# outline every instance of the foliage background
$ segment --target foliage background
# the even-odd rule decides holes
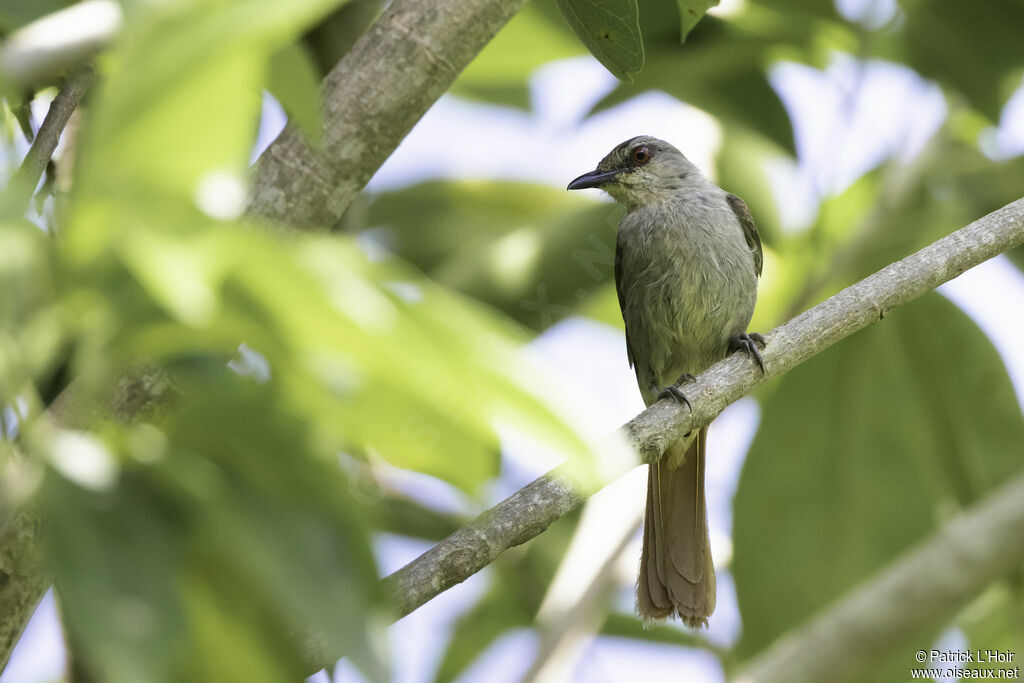
[[[383,605],[374,581],[567,454],[587,463],[588,444],[642,407],[623,359],[611,264],[617,208],[595,197],[570,195],[560,188],[622,139],[644,132],[670,139],[752,208],[767,251],[754,329],[766,330],[835,291],[1017,197],[1024,183],[1022,4],[1009,0],[965,6],[951,0],[724,3],[680,40],[687,2],[644,2],[609,54],[591,46],[620,82],[596,64],[564,18],[577,3],[531,2],[487,47],[411,135],[329,237],[281,237],[245,224],[243,179],[268,89],[315,138],[317,69],[336,60],[357,11],[372,16],[380,2],[214,2],[125,3],[125,30],[101,60],[76,141],[73,182],[43,188],[27,221],[9,210],[0,229],[3,331],[0,372],[5,410],[3,514],[31,501],[43,511],[68,638],[88,666],[108,680],[286,680],[304,675],[301,632],[314,632],[348,656],[337,679],[514,680],[525,674],[589,680],[646,667],[716,681],[1022,467],[1024,419],[1006,364],[1022,363],[1005,339],[1020,332],[1022,250],[987,267],[988,279],[927,296],[800,367],[726,411],[712,432],[711,513],[721,604],[707,635],[668,626],[642,631],[631,613],[642,483],[631,475],[535,539],[391,629],[388,649]],[[875,662],[874,681],[905,679],[916,651],[936,644],[1024,651],[1024,577],[1020,572],[992,586],[950,624],[937,624]],[[173,389],[169,405],[130,424],[97,416],[118,378],[143,363],[161,367]],[[61,429],[43,416],[54,386],[73,376],[81,396]],[[25,152],[17,115],[24,94],[8,92],[4,126],[8,168]],[[42,669],[13,662],[3,681],[58,675],[60,656],[51,644]],[[11,5],[0,17],[6,32],[62,3]],[[275,129],[272,108],[262,116],[264,141]],[[608,1],[607,10],[628,17],[631,3]],[[32,658],[32,631],[15,657]],[[563,619],[575,624],[570,637],[557,637]]]

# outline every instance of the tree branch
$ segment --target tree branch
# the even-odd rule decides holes
[[[849,335],[877,321],[898,306],[916,298],[999,253],[1024,242],[1024,199],[1017,200],[849,287],[766,335],[767,347],[762,353],[766,372],[762,375],[753,361],[743,354],[734,354],[711,367],[685,388],[692,410],[673,400],[661,400],[645,410],[621,428],[645,463],[657,462],[666,448],[688,432],[711,422],[724,408],[760,384],[777,377]],[[506,499],[383,581],[394,596],[398,616],[406,615],[451,586],[456,585],[486,566],[506,549],[528,541],[581,502],[591,492],[574,490],[561,467],[554,469]]]
[[[304,230],[326,230],[332,227],[365,184],[434,102],[448,89],[458,75],[518,10],[525,4],[525,0],[463,0],[459,2],[395,0],[367,33],[329,73],[323,84],[324,146],[313,151],[295,126],[290,123],[256,162],[248,213]]]
[[[1024,476],[1017,477],[944,525],[935,534],[884,569],[871,580],[854,589],[803,626],[787,633],[754,659],[735,679],[737,683],[791,683],[860,680],[881,655],[927,626],[951,618],[988,584],[1024,564]],[[919,664],[908,660],[907,671]]]
[[[87,65],[80,65],[69,74],[60,90],[51,103],[45,118],[24,160],[11,180],[4,197],[5,208],[16,214],[22,213],[32,196],[47,165],[51,159],[66,125],[81,101],[93,78],[93,69]]]

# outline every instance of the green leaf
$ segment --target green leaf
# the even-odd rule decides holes
[[[431,182],[376,197],[369,210],[369,225],[382,226],[371,233],[389,249],[423,269],[432,279],[495,307],[535,331],[548,327],[572,312],[613,278],[615,231],[623,210],[618,205],[598,202],[547,187],[511,182]]]
[[[1006,580],[995,583],[964,609],[958,622],[968,639],[970,652],[991,650],[1005,652],[1020,653],[1024,648],[1024,591],[1021,574],[1017,572]],[[965,668],[975,670],[995,669],[1018,665],[1017,661],[1000,664],[983,659],[967,664]]]
[[[558,0],[558,5],[569,24],[581,41],[600,62],[614,75],[621,80],[631,82],[634,75],[644,67],[644,46],[640,30],[638,9],[636,0]]]
[[[185,652],[185,616],[178,600],[176,581],[182,551],[181,538],[175,533],[174,524],[161,512],[158,500],[149,499],[143,482],[133,474],[123,478],[120,487],[110,492],[91,492],[78,487],[50,471],[41,496],[46,532],[44,536],[49,560],[56,571],[55,585],[62,603],[62,614],[70,639],[87,670],[103,681],[170,681]]]
[[[680,32],[681,42],[685,42],[687,36],[705,14],[707,10],[718,5],[720,0],[676,0],[679,9],[680,21]]]
[[[950,85],[965,95],[973,106],[992,120],[997,122],[1003,105],[1019,81],[1019,71],[1024,65],[1024,41],[1020,40],[1018,28],[1024,21],[1024,6],[1016,0],[995,0],[967,5],[956,0],[929,0],[902,3],[906,12],[905,35],[908,62],[924,76]]]
[[[53,12],[58,11],[73,4],[72,0],[6,0],[0,10],[0,37],[24,25]]]
[[[579,511],[567,515],[556,522],[543,534],[534,539],[519,552],[502,554],[486,571],[491,575],[492,585],[479,602],[459,618],[455,625],[452,638],[441,662],[436,680],[441,683],[455,680],[496,640],[511,629],[531,626],[567,548],[579,519]]]
[[[309,0],[282,4],[267,0],[236,0],[217,3],[168,3],[129,13],[117,49],[108,56],[100,89],[83,142],[83,166],[77,176],[77,192],[98,192],[127,195],[152,194],[156,189],[192,199],[201,189],[201,183],[218,174],[244,176],[261,104],[260,93],[269,56],[293,40],[301,29],[339,4],[339,0]]]
[[[781,101],[767,79],[766,71],[770,53],[777,45],[777,36],[750,34],[714,17],[707,17],[690,33],[685,45],[680,45],[676,29],[664,27],[669,11],[674,15],[677,10],[663,1],[643,5],[648,17],[644,20],[647,61],[646,68],[630,83],[621,83],[594,107],[600,111],[651,90],[661,90],[717,117],[727,128],[738,125],[763,135],[790,153],[794,152],[792,125]],[[662,28],[647,30],[648,23]],[[670,26],[677,24],[673,17]]]
[[[934,528],[943,511],[970,504],[1020,468],[1020,445],[1024,440],[1024,422],[1003,363],[987,338],[965,315],[940,296],[933,294],[889,314],[884,321],[801,365],[782,378],[763,409],[763,420],[741,475],[735,506],[735,575],[744,628],[739,654],[749,657],[889,563]],[[905,676],[907,663],[924,640],[918,639],[864,680],[892,680]],[[946,625],[935,624],[933,635]]]
[[[290,43],[272,55],[269,62],[269,72],[267,78],[267,88],[282,106],[292,121],[296,123],[311,145],[317,146],[321,143],[323,134],[321,115],[320,88],[321,77],[310,53],[303,43]]]

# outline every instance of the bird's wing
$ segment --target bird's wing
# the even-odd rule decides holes
[[[622,255],[623,250],[621,240],[617,240],[615,259],[615,280],[616,288],[620,309],[623,313],[623,319],[625,327],[625,332],[627,356],[631,369],[635,365],[628,326],[625,322],[625,294],[624,289],[626,285],[623,280]]]
[[[738,219],[748,246],[753,254],[755,263],[755,271],[757,276],[761,276],[763,261],[763,252],[759,235],[748,207],[742,199],[733,194],[726,194],[727,201]]]

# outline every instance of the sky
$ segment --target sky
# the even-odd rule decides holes
[[[711,177],[722,133],[714,119],[664,94],[652,92],[585,119],[587,110],[614,86],[614,79],[593,58],[583,57],[547,64],[531,80],[533,107],[530,112],[477,104],[446,95],[430,110],[368,185],[371,193],[438,178],[526,179],[559,188],[592,166],[616,144],[637,134],[652,134],[672,142]],[[780,64],[772,70],[772,81],[794,119],[799,161],[781,159],[773,166],[772,181],[786,230],[803,230],[813,221],[816,198],[840,190],[889,156],[911,157],[943,121],[946,111],[941,91],[904,67],[838,55],[824,72],[797,64]],[[591,400],[587,410],[602,429],[622,424],[643,409],[619,331],[579,318],[568,318],[546,331],[533,343],[533,350],[559,378]],[[541,611],[541,620],[552,620],[576,599],[572,592],[586,573],[604,562],[615,539],[629,537],[615,569],[620,606],[630,610],[640,541],[634,530],[643,509],[645,476],[639,468],[591,499],[564,564]],[[725,680],[716,660],[704,651],[609,638],[583,639],[553,664],[549,680],[618,681],[633,677],[640,657],[647,675],[662,671],[667,679]],[[1007,316],[1006,311],[1024,310],[1024,276],[1001,256],[939,288],[989,335],[1005,361],[1020,401],[1024,406],[1024,316]],[[492,578],[486,569],[390,628],[396,682],[415,683],[431,679],[455,619],[485,591]],[[761,418],[757,402],[747,397],[730,406],[712,425],[707,497],[716,564],[727,564],[731,551],[732,500],[745,454]],[[64,662],[54,602],[49,594],[30,624],[0,683],[30,683],[52,680],[62,673]],[[518,631],[498,641],[459,679],[464,683],[518,681],[538,649],[537,637],[529,631]],[[985,152],[995,159],[1024,153],[1024,87],[1011,98],[1000,126],[984,133]],[[539,457],[512,439],[504,445],[504,479],[495,487],[495,500],[557,464],[553,455]],[[719,605],[707,636],[711,642],[727,646],[739,637],[741,625],[730,574],[719,574]],[[386,536],[376,542],[382,573],[395,570],[430,547],[422,541]],[[403,485],[431,503],[457,509],[461,500],[444,486],[406,475]],[[892,0],[840,0],[839,5],[868,23],[884,18]],[[274,137],[284,121],[279,107],[268,97],[255,156]],[[335,672],[334,681],[361,681],[359,674],[343,661]],[[458,133],[459,155],[450,154],[449,142]],[[943,634],[946,643],[957,643],[957,632]],[[312,680],[322,683],[329,678],[322,673]]]

